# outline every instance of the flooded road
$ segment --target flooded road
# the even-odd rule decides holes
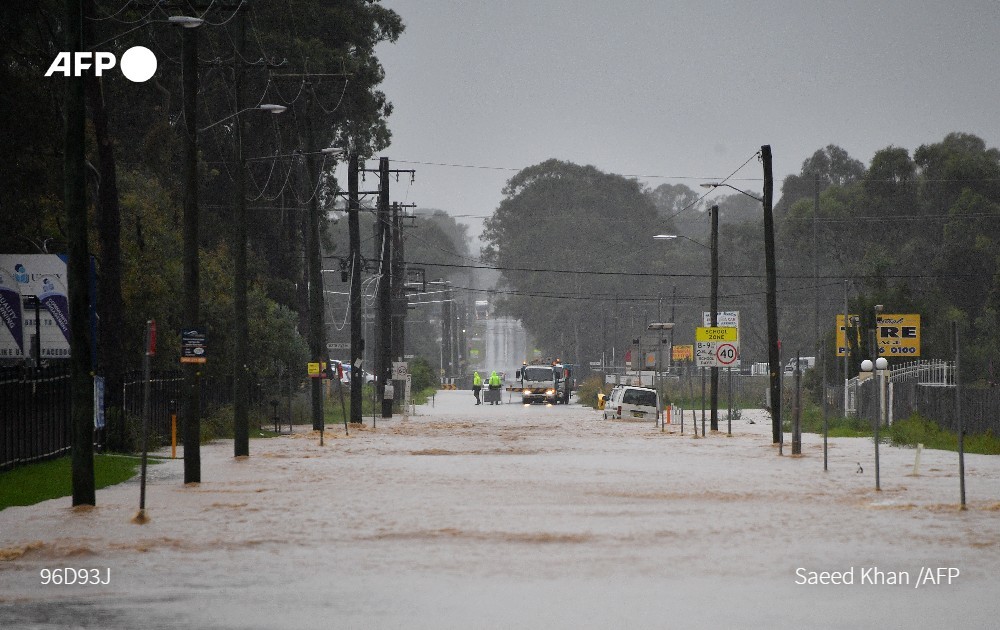
[[[234,460],[230,441],[202,446],[202,484],[185,487],[181,459],[153,466],[147,490],[148,525],[133,525],[139,494],[138,480],[98,491],[96,509],[72,509],[67,498],[0,512],[0,622],[3,628],[468,628],[773,627],[991,626],[999,612],[994,579],[1000,567],[1000,457],[966,456],[970,511],[958,512],[957,455],[924,450],[920,476],[911,476],[914,450],[881,448],[882,492],[874,492],[873,443],[862,439],[831,439],[830,472],[823,473],[820,437],[806,434],[801,458],[780,455],[770,443],[770,421],[763,412],[745,412],[732,431],[696,439],[673,424],[662,431],[650,422],[608,422],[598,412],[578,406],[475,406],[470,392],[443,392],[406,422],[400,416],[350,431],[331,426],[321,448],[316,432],[252,441],[249,459]],[[108,584],[42,585],[39,572],[58,568],[94,568],[111,575]],[[913,585],[923,567],[955,567],[960,573],[951,583]],[[908,579],[910,584],[861,583],[864,570],[874,567]],[[851,571],[853,583],[809,584],[814,574]]]

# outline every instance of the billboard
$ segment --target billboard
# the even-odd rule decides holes
[[[34,255],[2,254],[0,258],[0,359],[24,359],[36,353],[43,359],[70,358],[70,342],[67,269],[64,257],[59,255],[39,254]]]
[[[694,345],[677,345],[672,347],[672,357],[673,361],[692,361],[694,357]]]
[[[847,339],[845,329],[843,312],[836,315],[836,356],[841,357],[845,356],[847,349]],[[860,330],[855,327],[855,347],[860,347]],[[849,314],[848,317],[850,322],[856,322],[859,317],[855,314]]]
[[[910,357],[920,357],[920,314],[880,314],[875,317],[877,321],[877,335],[879,356],[885,356],[889,358]]]
[[[920,357],[920,314],[877,314],[876,318],[878,351],[880,356],[884,356],[888,358]],[[840,357],[844,356],[846,339],[843,314],[837,314],[836,319],[836,338],[837,352],[836,356]],[[856,336],[856,346],[860,348],[860,328],[854,328]],[[849,314],[850,321],[857,322],[858,315]]]

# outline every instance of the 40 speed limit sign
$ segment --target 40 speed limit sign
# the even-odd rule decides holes
[[[727,343],[718,343],[716,351],[716,357],[720,367],[727,367],[735,363],[739,356],[738,348],[735,343],[725,342]]]
[[[730,367],[735,365],[739,358],[739,341],[697,341],[695,349],[696,367]]]

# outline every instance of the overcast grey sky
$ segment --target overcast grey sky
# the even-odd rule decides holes
[[[881,0],[853,1],[775,0],[744,2],[737,0],[382,0],[403,17],[407,29],[398,42],[377,49],[387,74],[383,87],[395,109],[390,121],[394,141],[385,153],[397,168],[417,168],[415,184],[394,186],[393,198],[459,215],[489,216],[501,201],[503,183],[519,169],[552,158],[595,166],[607,172],[636,176],[651,188],[663,183],[697,184],[731,174],[764,144],[772,145],[777,196],[781,181],[819,148],[835,143],[868,165],[875,152],[892,144],[913,151],[922,144],[938,142],[952,130],[977,134],[992,147],[1000,146],[1000,3],[996,0]],[[738,186],[761,191],[762,169],[755,159],[735,176]],[[474,234],[482,221],[467,219]]]

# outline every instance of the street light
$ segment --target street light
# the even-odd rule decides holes
[[[875,490],[880,492],[879,435],[879,427],[882,422],[886,409],[885,391],[886,379],[887,360],[883,357],[878,357],[873,364],[872,360],[865,359],[861,364],[862,371],[867,372],[871,372],[874,366],[878,380],[877,384],[879,393],[879,412],[874,424],[875,464]],[[876,307],[878,313],[880,311],[881,305]]]
[[[211,128],[232,118],[239,116],[244,113],[250,111],[264,111],[275,115],[283,113],[287,110],[287,106],[276,104],[262,104],[258,106],[245,108],[214,122],[211,124],[198,130],[199,132],[203,132]]]
[[[178,15],[176,16],[169,16],[167,20],[168,23],[175,26],[179,26],[185,28],[196,28],[202,26],[205,21],[201,18],[189,16]]]
[[[662,363],[662,349],[663,335],[661,331],[672,331],[674,324],[673,322],[655,322],[647,324],[647,330],[652,331],[657,331],[658,355],[656,365],[656,374],[658,399],[662,399],[662,379],[660,373],[660,367]],[[657,413],[659,416],[659,404],[657,407]]]
[[[718,239],[719,223],[718,219],[719,211],[717,205],[713,205],[710,210],[711,216],[711,246],[706,246],[699,242],[684,236],[665,234],[654,236],[654,239],[668,240],[679,236],[710,250],[711,254],[710,311],[710,326],[714,327],[718,326]],[[711,367],[710,372],[711,430],[718,431],[718,384],[719,374],[718,367]]]
[[[706,188],[717,188],[721,186],[730,188],[761,203],[763,207],[764,241],[766,276],[766,310],[768,339],[769,389],[771,401],[772,431],[772,442],[779,445],[779,453],[782,440],[781,422],[780,355],[778,333],[777,310],[776,262],[772,201],[773,197],[773,174],[771,145],[762,145],[759,154],[763,169],[764,180],[763,194],[761,198],[723,182],[708,182],[700,185]]]

